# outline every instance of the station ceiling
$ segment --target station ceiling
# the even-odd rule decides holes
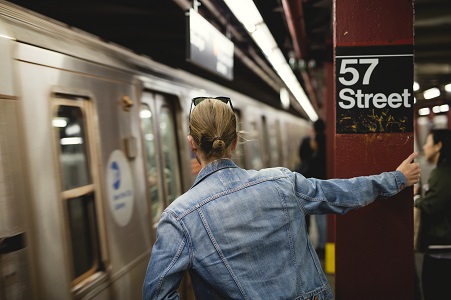
[[[183,69],[213,79],[219,83],[242,91],[271,104],[279,95],[262,81],[259,89],[248,81],[258,82],[255,73],[247,68],[241,61],[235,65],[235,77],[232,82],[212,75],[188,63],[185,58],[186,30],[185,10],[193,6],[193,0],[40,0],[12,0],[11,2],[95,35],[106,41],[112,42],[171,66]],[[315,106],[322,106],[322,68],[324,61],[332,61],[332,0],[253,0],[286,58],[290,61],[299,80],[306,91],[310,85],[315,89]],[[451,103],[450,93],[444,93],[444,84],[451,83],[451,0],[415,0],[415,79],[420,85],[420,90],[415,94],[420,107],[444,102]],[[262,62],[264,57],[243,28],[230,12],[222,0],[199,0],[198,12],[221,31],[232,36],[232,40],[242,53],[263,69]],[[295,9],[298,4],[301,8],[300,23],[292,24],[286,17],[286,2]],[[421,91],[435,86],[442,90],[442,95],[434,100],[423,100]],[[298,44],[290,33],[290,28],[293,24],[305,34],[298,36]],[[302,52],[301,57],[296,47]]]

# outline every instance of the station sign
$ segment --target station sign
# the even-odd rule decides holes
[[[188,27],[187,60],[190,62],[227,79],[232,80],[233,78],[233,71],[234,45],[231,41],[193,9],[190,9],[188,13]]]
[[[372,133],[413,132],[413,106],[414,102],[413,89],[413,76],[414,58],[412,45],[394,46],[350,47],[335,47],[336,71],[336,133]]]

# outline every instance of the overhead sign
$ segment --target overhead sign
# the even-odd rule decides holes
[[[414,61],[412,45],[395,46],[351,47],[336,47],[336,133],[413,132],[413,71]]]
[[[188,18],[188,32],[187,59],[191,62],[199,66],[217,74],[230,80],[233,80],[233,66],[234,44],[199,14],[194,10],[190,8]]]

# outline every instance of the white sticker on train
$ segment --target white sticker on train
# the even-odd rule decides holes
[[[108,201],[114,219],[117,224],[121,226],[126,226],[129,222],[131,218],[133,210],[134,200],[133,182],[132,181],[131,173],[128,161],[123,152],[119,150],[116,150],[111,153],[108,161],[106,173]]]

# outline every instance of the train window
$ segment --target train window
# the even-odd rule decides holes
[[[95,272],[99,269],[100,255],[97,233],[96,208],[96,197],[90,165],[91,164],[89,155],[88,140],[85,127],[86,123],[83,107],[83,102],[78,101],[72,105],[63,105],[60,103],[69,103],[73,101],[61,100],[56,100],[58,105],[52,123],[55,130],[59,148],[59,154],[62,177],[62,181],[63,191],[62,196],[67,212],[67,225],[69,229],[72,258],[72,273],[73,285],[77,284]]]
[[[177,166],[178,166],[176,137],[175,134],[176,133],[172,114],[170,110],[165,107],[163,107],[160,113],[159,123],[159,127],[161,139],[161,143],[163,159],[164,176],[167,189],[167,199],[171,202],[175,200],[180,194],[178,186]]]
[[[79,277],[92,268],[97,264],[94,249],[96,249],[95,238],[94,233],[96,232],[91,228],[95,221],[95,214],[93,213],[95,210],[93,198],[94,198],[94,193],[90,193],[80,197],[71,198],[67,203],[69,213],[68,215],[72,246],[74,250],[72,254],[74,265],[74,276],[75,278]]]
[[[154,222],[158,221],[162,212],[162,206],[159,195],[158,173],[157,162],[156,135],[153,120],[152,113],[148,105],[142,103],[140,113],[142,131],[143,131],[147,165],[147,175],[149,192],[151,203],[151,208],[152,218]]]
[[[61,153],[60,158],[63,174],[63,179],[64,189],[67,190],[86,185],[90,183],[86,150],[86,144],[84,138],[84,129],[83,118],[81,110],[79,107],[64,106],[59,106],[57,114],[58,116],[53,121],[54,125],[58,125],[57,121],[60,122],[59,132],[60,138],[60,149]]]
[[[142,124],[145,143],[147,147],[153,149],[147,149],[147,163],[150,193],[151,201],[150,205],[153,219],[153,232],[154,234],[163,209],[181,194],[181,185],[180,178],[176,123],[175,115],[176,107],[172,105],[175,98],[171,96],[145,91],[141,100]],[[142,116],[148,115],[147,120]],[[149,129],[153,132],[149,135]],[[152,138],[152,142],[147,140]],[[149,126],[153,126],[151,130]]]

